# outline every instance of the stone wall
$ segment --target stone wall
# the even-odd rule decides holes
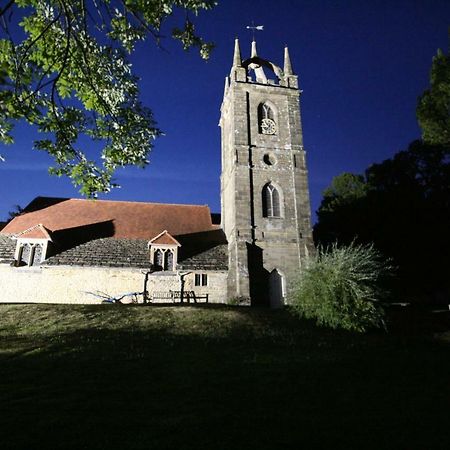
[[[314,249],[310,220],[308,178],[303,143],[300,107],[300,91],[296,88],[248,82],[236,82],[233,77],[226,87],[221,111],[222,143],[222,166],[221,185],[222,207],[222,224],[228,241],[229,267],[228,287],[230,296],[241,296],[259,300],[269,292],[271,272],[275,271],[283,278],[283,287],[293,281],[301,269],[303,261]],[[262,190],[269,182],[275,187],[280,195],[281,213],[279,217],[263,217]],[[259,105],[267,102],[274,112],[277,131],[272,135],[262,134],[259,129],[258,110]]]
[[[0,265],[0,302],[7,303],[57,303],[90,304],[100,303],[102,299],[92,294],[101,292],[113,297],[133,292],[143,292],[144,286],[145,270],[129,268],[81,267],[74,266],[30,267],[14,267],[7,265]],[[194,286],[195,272],[189,272],[185,278],[185,290],[194,290],[197,295],[209,294],[209,303],[227,303],[227,271],[198,272],[208,274],[208,286]],[[159,291],[180,290],[180,277],[177,272],[161,272],[149,276],[147,287],[148,292]]]

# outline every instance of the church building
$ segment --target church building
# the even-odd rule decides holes
[[[279,306],[285,303],[288,285],[297,276],[309,254],[314,251],[311,228],[307,170],[303,145],[298,78],[293,71],[288,51],[285,47],[283,69],[271,62],[258,56],[255,41],[251,47],[251,57],[242,61],[239,43],[236,38],[232,68],[226,79],[220,119],[222,150],[221,197],[221,215],[212,214],[207,206],[36,197],[24,210],[0,231],[0,302],[85,303],[96,303],[105,299],[153,302],[199,301]]]

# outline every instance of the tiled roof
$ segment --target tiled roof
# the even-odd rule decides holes
[[[150,265],[149,251],[146,240],[115,239],[109,238],[102,238],[93,240],[61,252],[56,255],[49,258],[43,264],[52,266],[57,265],[115,267],[127,267],[149,269]],[[199,246],[197,252],[180,252],[178,264],[180,269],[189,270],[227,270],[228,265],[227,244],[216,243],[205,247]],[[187,249],[191,248],[188,244]]]
[[[9,263],[13,261],[14,260],[14,256],[15,248],[16,244],[14,240],[13,240],[7,236],[4,236],[0,234],[0,263]]]
[[[228,248],[226,244],[219,244],[202,252],[185,259],[179,262],[179,268],[186,270],[228,270]]]
[[[150,240],[150,244],[163,245],[173,245],[180,246],[179,242],[170,235],[167,231],[168,230],[165,230],[157,236]]]
[[[47,229],[41,224],[38,224],[26,230],[15,235],[16,238],[30,238],[44,239],[51,240],[51,237]]]
[[[1,230],[3,234],[17,234],[38,224],[42,224],[52,232],[70,229],[81,229],[87,226],[101,228],[101,237],[107,237],[137,239],[150,239],[166,229],[173,236],[183,234],[196,233],[218,228],[212,224],[210,211],[208,206],[166,204],[78,199],[65,199],[38,197],[25,208],[23,213],[16,217]]]
[[[42,264],[51,265],[126,267],[150,269],[150,260],[148,241],[154,237],[156,243],[181,245],[178,256],[179,268],[191,270],[226,270],[228,262],[226,240],[222,230],[212,223],[209,207],[203,206],[124,202],[79,200],[75,199],[59,199],[38,197],[27,207],[23,213],[12,220],[0,233],[0,262],[12,262],[14,255],[15,243],[9,236],[21,234],[25,237],[41,237],[50,235],[55,244],[52,248],[53,255]]]
[[[181,236],[176,236],[181,245],[178,260],[180,268],[188,270],[227,270],[228,266],[228,260],[227,243],[226,238],[222,230],[218,229],[213,231]]]
[[[66,250],[51,257],[43,264],[48,265],[96,266],[119,267],[149,268],[150,264],[149,251],[147,247],[148,240],[115,239],[111,238],[100,238],[82,244]]]

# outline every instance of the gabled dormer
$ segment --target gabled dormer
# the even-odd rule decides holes
[[[155,271],[174,271],[177,265],[178,253],[178,248],[182,246],[177,240],[170,235],[166,229],[148,242],[148,246],[150,251],[150,261]]]
[[[16,240],[16,248],[14,257],[16,266],[25,266],[23,265],[31,266],[38,265],[49,256],[48,252],[49,248],[53,242],[50,231],[41,224],[37,224],[21,232],[14,235],[12,239]]]

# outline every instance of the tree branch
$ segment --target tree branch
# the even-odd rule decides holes
[[[0,17],[2,17],[13,4],[14,4],[15,0],[10,0],[3,9],[0,9]]]

